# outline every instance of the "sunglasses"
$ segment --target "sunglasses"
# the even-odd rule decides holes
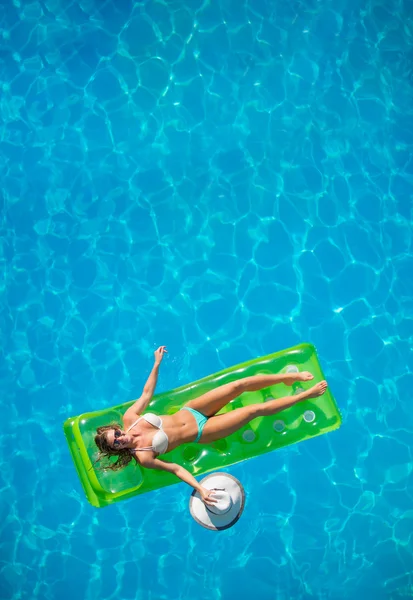
[[[122,436],[122,432],[119,430],[115,430],[114,433],[114,440],[113,445],[116,446],[114,447],[119,446],[120,440],[118,438]]]

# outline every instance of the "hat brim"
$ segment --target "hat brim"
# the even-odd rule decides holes
[[[213,473],[201,480],[200,484],[204,487],[211,490],[216,489],[223,489],[230,494],[232,501],[232,505],[228,512],[224,514],[215,514],[209,510],[202,500],[198,492],[194,490],[191,496],[189,505],[191,515],[198,524],[210,530],[218,531],[227,529],[233,526],[241,516],[244,509],[245,501],[245,492],[243,487],[239,481],[231,475],[226,473]]]

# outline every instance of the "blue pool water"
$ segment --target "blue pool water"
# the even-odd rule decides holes
[[[412,231],[413,168],[413,5],[406,0],[221,0],[115,1],[9,0],[0,6],[1,340],[1,599],[215,600],[406,599],[413,595],[413,497],[412,419],[413,264]],[[339,431],[233,467],[230,472],[244,483],[248,499],[244,515],[234,528],[219,534],[201,529],[187,512],[190,488],[182,484],[99,510],[87,504],[62,434],[62,422],[69,416],[119,403],[140,395],[156,346],[166,344],[170,351],[162,366],[158,389],[164,391],[245,360],[302,342],[314,343],[344,419]]]

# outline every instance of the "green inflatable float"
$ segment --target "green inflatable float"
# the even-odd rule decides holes
[[[329,388],[322,397],[303,401],[273,416],[259,417],[229,437],[207,445],[191,443],[179,447],[167,454],[166,460],[180,464],[196,476],[227,467],[249,458],[332,431],[341,425],[341,416]],[[87,497],[92,505],[101,507],[181,481],[171,473],[141,468],[135,461],[119,472],[99,470],[99,464],[94,465],[98,453],[94,440],[96,428],[114,421],[122,423],[122,415],[133,402],[131,401],[111,408],[85,414],[65,420],[64,431],[72,457]],[[154,396],[147,410],[159,414],[171,414],[177,411],[190,400],[216,387],[244,377],[265,373],[273,374],[306,370],[314,374],[314,380],[307,382],[299,382],[290,387],[281,384],[256,392],[244,393],[224,407],[222,413],[253,403],[264,402],[268,397],[277,398],[296,393],[313,385],[324,378],[314,346],[306,343],[295,347],[237,365],[171,391]]]

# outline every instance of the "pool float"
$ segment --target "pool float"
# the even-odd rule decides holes
[[[259,417],[226,438],[210,444],[190,443],[181,446],[166,454],[166,460],[180,464],[196,477],[292,444],[332,431],[341,425],[341,416],[331,392],[328,388],[324,396],[303,401],[273,416]],[[144,493],[179,482],[178,478],[170,473],[143,468],[134,461],[120,471],[102,470],[96,460],[98,453],[94,440],[96,428],[114,421],[122,423],[122,415],[134,402],[130,401],[117,406],[67,419],[64,424],[64,431],[75,466],[88,500],[93,506],[102,507]],[[291,387],[280,384],[255,392],[244,393],[224,407],[219,414],[231,411],[239,407],[297,393],[324,379],[314,346],[304,343],[291,348],[237,365],[168,392],[156,394],[149,405],[147,411],[163,414],[173,414],[187,402],[216,387],[244,377],[265,373],[273,374],[307,370],[315,376],[311,382],[297,382]]]

